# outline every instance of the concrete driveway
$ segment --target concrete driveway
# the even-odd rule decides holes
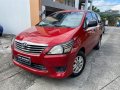
[[[69,78],[58,80],[45,77],[38,76],[28,72],[14,65],[13,64],[11,60],[10,44],[12,37],[9,36],[0,38],[0,90],[120,90],[120,28],[110,27],[106,27],[106,32],[103,36],[102,45],[101,49],[98,51],[93,50],[87,57],[87,63],[84,72],[79,77],[75,78]]]

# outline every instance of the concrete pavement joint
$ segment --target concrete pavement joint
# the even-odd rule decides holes
[[[22,72],[23,71],[21,71],[17,72],[17,73],[10,76],[4,79],[0,80],[0,82],[4,81],[13,77]]]
[[[100,89],[98,90],[102,90],[113,82],[119,78],[120,78],[120,76],[117,77],[104,86]]]

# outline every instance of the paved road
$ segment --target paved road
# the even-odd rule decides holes
[[[75,78],[70,78],[58,80],[45,77],[41,77],[28,72],[12,64],[11,60],[10,43],[12,38],[8,36],[9,37],[0,38],[0,90],[120,90],[120,47],[120,28],[108,27],[106,29],[106,33],[103,35],[102,46],[100,50],[98,51],[93,50],[87,57],[87,63],[84,72],[79,77]]]

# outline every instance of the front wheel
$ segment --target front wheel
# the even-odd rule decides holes
[[[73,66],[73,72],[71,76],[72,77],[76,77],[80,75],[84,69],[86,61],[86,59],[84,53],[80,51],[77,55],[74,61]]]

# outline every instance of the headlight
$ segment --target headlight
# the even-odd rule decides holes
[[[73,40],[70,41],[60,45],[55,46],[47,53],[50,54],[65,54],[71,51],[71,50],[73,46]]]
[[[60,45],[56,46],[54,46],[49,52],[48,54],[62,54],[63,52],[63,47]]]

